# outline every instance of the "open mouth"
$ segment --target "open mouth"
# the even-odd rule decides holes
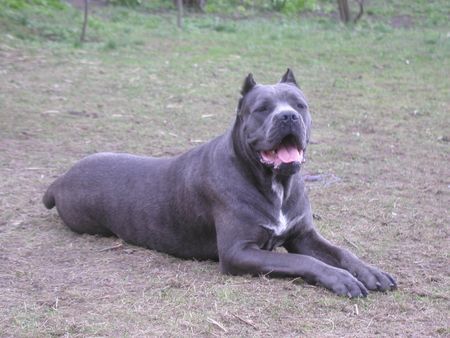
[[[280,167],[281,164],[300,163],[304,162],[304,152],[299,146],[294,135],[291,134],[285,137],[284,137],[280,144],[275,147],[274,149],[261,151],[260,154],[261,162],[266,165],[272,166],[276,169]]]

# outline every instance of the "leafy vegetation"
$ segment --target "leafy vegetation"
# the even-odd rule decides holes
[[[39,6],[42,7],[49,7],[55,9],[61,9],[64,7],[64,3],[60,0],[3,0],[2,5],[9,8],[16,9],[21,9],[27,7]]]
[[[226,14],[232,14],[231,18],[238,17],[256,18],[265,13],[269,13],[281,21],[285,20],[281,14],[295,15],[292,19],[306,20],[297,14],[307,10],[309,19],[305,21],[305,25],[319,25],[340,30],[336,25],[336,3],[330,0],[224,0],[208,1],[206,8],[207,14],[200,16],[188,13],[186,19],[186,30],[209,27],[219,32],[237,32],[239,24],[222,16]],[[53,41],[69,41],[76,46],[82,20],[82,13],[60,0],[5,0],[0,3],[0,27],[4,32],[24,40],[47,39]],[[161,20],[173,20],[175,10],[172,1],[162,0],[127,0],[123,3],[118,0],[109,3],[120,5],[139,6],[139,8],[132,9],[125,7],[112,8],[111,6],[96,8],[95,1],[91,4],[91,14],[88,27],[88,41],[95,42],[107,41],[122,36],[128,36],[127,31],[150,28],[155,28]],[[441,27],[447,23],[449,13],[448,6],[445,1],[421,2],[413,2],[404,7],[404,2],[398,0],[374,5],[366,5],[366,15],[359,25],[360,29],[392,30],[394,20],[401,27],[408,28],[412,25],[419,27]],[[151,13],[159,13],[152,17]]]

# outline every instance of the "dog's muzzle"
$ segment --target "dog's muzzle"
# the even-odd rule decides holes
[[[295,110],[287,110],[277,114],[274,120],[273,134],[278,136],[274,137],[274,139],[279,141],[274,142],[274,146],[269,149],[266,149],[259,152],[260,160],[263,164],[272,168],[278,172],[290,174],[297,172],[300,168],[301,164],[305,162],[304,153],[306,145],[305,142],[306,135],[304,130],[305,126],[300,115]]]

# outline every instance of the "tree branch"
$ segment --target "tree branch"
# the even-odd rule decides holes
[[[359,5],[359,12],[353,21],[353,23],[356,23],[362,16],[364,12],[364,6],[363,8],[364,2],[364,0],[355,0]]]

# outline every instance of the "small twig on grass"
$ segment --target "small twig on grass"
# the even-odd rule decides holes
[[[258,327],[249,321],[233,313],[231,313],[234,317],[238,319],[244,323],[252,327],[256,330],[259,330]]]
[[[322,181],[324,179],[324,175],[318,174],[307,174],[303,176],[304,181],[307,182],[313,182]]]
[[[288,281],[293,284],[297,282],[298,280],[303,281],[303,278],[301,277],[297,277],[295,278],[291,279],[293,280]]]
[[[102,252],[112,250],[117,249],[121,247],[123,247],[123,243],[118,243],[120,244],[117,244],[113,246],[108,247],[98,250],[98,252]]]
[[[356,316],[359,316],[359,311],[358,304],[354,304],[354,311]]]
[[[344,240],[358,250],[359,250],[359,248],[355,243],[348,239],[344,236],[343,235]]]
[[[324,319],[329,322],[330,322],[332,326],[331,331],[333,332],[335,329],[335,324],[333,320],[331,319]]]
[[[222,324],[211,318],[207,317],[207,321],[215,325],[226,333],[229,331],[222,325]]]

